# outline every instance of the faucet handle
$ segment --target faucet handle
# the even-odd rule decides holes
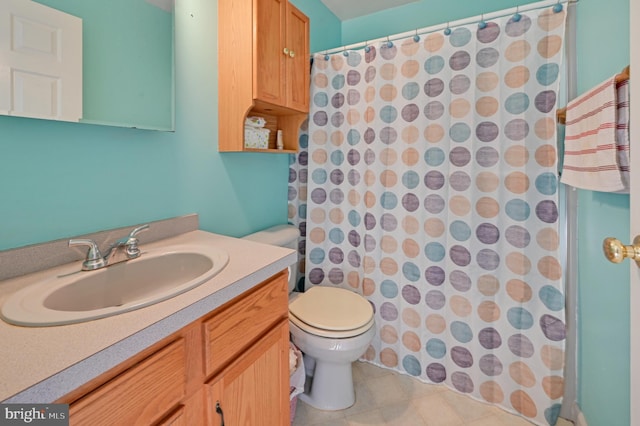
[[[138,240],[137,235],[148,230],[150,225],[146,224],[132,230],[129,235],[125,244],[126,246],[126,252],[129,259],[132,259],[140,256],[140,250],[138,246],[139,241]]]
[[[138,234],[146,231],[150,228],[149,224],[145,224],[132,230],[129,235],[129,238],[135,238]]]
[[[97,244],[93,240],[87,239],[72,239],[68,241],[68,247],[79,246],[88,246],[89,248],[87,252],[85,260],[82,265],[82,270],[93,270],[101,268],[106,266],[106,262],[101,253]]]

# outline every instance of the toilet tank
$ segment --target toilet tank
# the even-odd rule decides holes
[[[277,225],[248,235],[242,238],[261,243],[282,247],[298,250],[298,240],[300,233],[297,227],[292,225]],[[289,293],[291,293],[295,287],[296,279],[295,269],[289,266]]]

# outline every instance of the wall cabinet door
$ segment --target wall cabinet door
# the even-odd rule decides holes
[[[259,341],[209,382],[206,386],[208,425],[223,426],[254,425],[284,426],[289,424],[289,416],[288,331],[288,320],[283,320]]]
[[[286,76],[286,85],[287,107],[294,109],[301,112],[309,112],[310,66],[309,37],[309,19],[296,8],[287,2],[286,25],[286,46],[289,51],[289,59],[285,61],[287,65]]]

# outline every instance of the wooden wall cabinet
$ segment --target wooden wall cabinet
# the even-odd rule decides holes
[[[218,79],[219,151],[298,152],[298,131],[302,123],[307,117],[309,109],[309,75],[310,71],[309,48],[309,19],[286,0],[235,0],[218,2],[218,59],[219,75]],[[244,147],[244,119],[254,115],[265,117],[270,130],[269,149],[248,149]],[[276,150],[276,132],[279,128],[283,132],[284,150]]]
[[[177,426],[220,425],[223,414],[226,426],[266,424],[276,426],[289,424],[289,375],[288,368],[289,346],[287,277],[286,271],[276,275],[253,289],[187,326],[155,345],[56,402],[70,404],[70,425],[113,426],[152,425]]]

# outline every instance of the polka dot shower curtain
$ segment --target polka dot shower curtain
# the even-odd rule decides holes
[[[562,394],[565,327],[561,265],[559,261],[558,192],[555,114],[566,11],[549,7],[370,46],[366,49],[314,56],[309,131],[301,137],[306,150],[297,158],[309,168],[296,172],[306,180],[306,287],[320,285],[345,287],[363,295],[374,305],[377,335],[364,356],[369,361],[433,383],[440,383],[477,399],[501,406],[539,424],[554,424],[559,413]]]

